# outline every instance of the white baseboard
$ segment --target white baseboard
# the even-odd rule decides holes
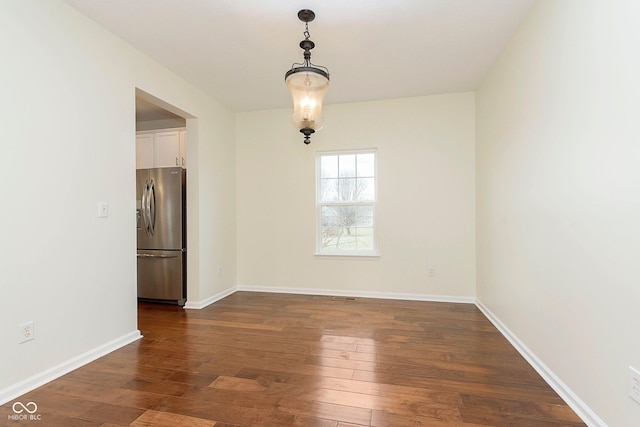
[[[0,406],[18,397],[43,385],[68,373],[101,357],[137,340],[142,338],[141,331],[137,330],[132,332],[91,350],[20,382],[4,389],[0,390]]]
[[[204,300],[195,302],[187,301],[184,306],[184,309],[201,309],[222,299],[229,295],[230,295],[237,291],[237,287],[233,287],[218,293]]]
[[[463,297],[438,295],[418,294],[387,293],[350,290],[316,289],[298,288],[267,287],[244,285],[237,286],[237,291],[245,291],[275,293],[297,294],[310,295],[333,296],[346,296],[367,298],[424,301],[462,303],[475,304],[475,297]]]
[[[592,410],[547,366],[505,325],[480,301],[476,299],[476,305],[491,322],[537,372],[545,381],[589,427],[607,427],[606,423]]]

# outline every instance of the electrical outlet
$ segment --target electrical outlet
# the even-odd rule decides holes
[[[222,274],[222,267],[220,266],[218,266],[218,276],[221,276]]]
[[[629,375],[628,392],[629,396],[637,402],[640,403],[640,371],[630,366],[629,369]]]
[[[427,270],[427,276],[430,277],[436,277],[436,272],[435,268],[431,267],[428,267]]]
[[[34,330],[34,321],[30,321],[22,324],[18,325],[18,342],[19,344],[35,339]]]

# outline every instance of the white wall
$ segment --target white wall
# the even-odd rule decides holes
[[[0,292],[3,307],[0,311],[0,402],[47,377],[51,371],[69,365],[74,358],[137,336],[136,302],[135,217],[135,94],[137,87],[168,102],[191,115],[187,125],[190,131],[189,148],[189,300],[200,301],[235,285],[235,181],[234,118],[231,112],[60,1],[6,0],[0,3],[0,50],[2,54],[0,112],[3,134],[0,153],[5,165],[0,169],[1,223]],[[34,320],[36,340],[17,345],[18,323]],[[109,202],[109,219],[97,219],[97,206],[99,201]],[[224,274],[219,277],[207,264],[223,265]]]
[[[630,365],[640,368],[639,310],[640,298],[640,140],[638,136],[640,85],[640,62],[638,52],[640,4],[634,1],[586,0],[547,0],[538,1],[478,92],[477,105],[478,296],[480,301],[592,410],[610,426],[634,426],[640,424],[640,406],[627,396],[627,370]]]
[[[317,290],[336,293],[348,293],[417,298],[438,297],[474,297],[475,274],[474,137],[475,130],[474,93],[458,94],[325,106],[325,127],[313,136],[309,147],[302,142],[303,137],[290,123],[290,109],[262,111],[238,114],[236,122],[237,156],[238,281],[240,287],[259,287],[310,292]],[[381,256],[377,259],[340,259],[315,257],[315,156],[317,151],[354,149],[377,148],[379,180],[377,222]],[[436,268],[436,278],[427,278],[427,267]]]

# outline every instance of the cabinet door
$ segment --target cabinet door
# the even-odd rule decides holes
[[[186,130],[181,130],[180,133],[180,154],[181,166],[186,169]]]
[[[154,167],[171,167],[180,166],[180,142],[179,131],[170,131],[166,132],[159,132],[155,134],[154,147]]]
[[[145,134],[141,135],[136,135],[136,169],[145,169],[154,167],[154,134]]]

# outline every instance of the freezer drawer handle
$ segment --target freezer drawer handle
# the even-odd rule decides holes
[[[160,255],[150,254],[137,254],[137,257],[140,258],[175,258],[180,256],[181,255],[179,252],[178,254],[164,255],[165,254]]]

